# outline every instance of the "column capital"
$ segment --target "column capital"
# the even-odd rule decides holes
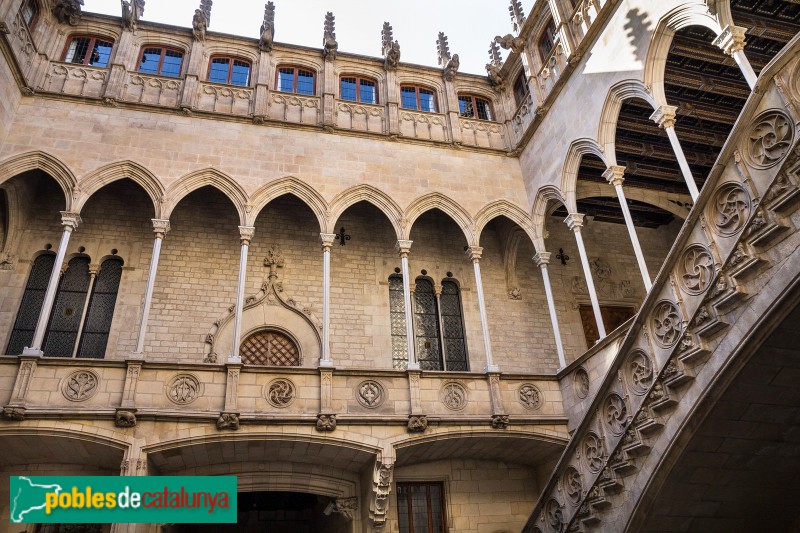
[[[165,219],[151,219],[153,227],[153,231],[156,237],[163,239],[170,230],[170,221]]]
[[[677,109],[677,106],[665,105],[661,105],[650,115],[650,119],[659,125],[663,129],[674,127]]]
[[[324,251],[329,251],[334,243],[337,234],[324,233],[320,233],[319,236],[320,236],[321,246]]]
[[[410,252],[411,244],[412,246],[413,241],[409,240],[398,240],[396,243],[395,249],[401,257],[407,256]]]
[[[254,235],[255,227],[251,226],[239,226],[240,238],[242,245],[249,245],[251,240]]]
[[[615,187],[621,186],[624,181],[624,174],[626,167],[624,166],[612,165],[605,170],[602,175],[608,182],[610,184]]]
[[[71,231],[77,229],[78,225],[82,222],[82,220],[79,214],[65,211],[61,211],[61,222],[63,226]]]
[[[468,258],[474,263],[478,263],[482,256],[483,247],[473,245],[466,248],[465,252]]]
[[[584,215],[577,213],[570,213],[565,219],[564,221],[573,232],[579,232],[583,225]]]
[[[546,268],[549,262],[551,256],[551,252],[537,252],[533,257],[534,262],[535,261],[536,265],[542,268]]]
[[[746,28],[733,25],[727,25],[713,42],[713,44],[721,49],[725,54],[730,56],[742,50],[746,44],[745,37]]]

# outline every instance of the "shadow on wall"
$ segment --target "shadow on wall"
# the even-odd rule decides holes
[[[637,44],[637,36],[647,35],[651,35],[654,30],[654,26],[648,16],[637,9],[633,9],[626,14],[627,20],[625,26],[626,35],[634,51],[634,56],[640,63],[644,65],[647,55],[650,39],[642,40]]]

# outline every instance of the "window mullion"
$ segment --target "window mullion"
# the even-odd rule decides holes
[[[434,291],[436,302],[436,309],[437,319],[439,326],[439,339],[441,352],[440,353],[442,364],[442,368],[445,372],[448,370],[447,365],[446,345],[445,338],[445,332],[442,313],[441,300],[441,295],[442,289],[440,285],[434,286]]]
[[[427,514],[428,522],[428,530],[430,533],[434,533],[433,524],[433,515],[431,501],[431,487],[430,483],[425,485],[426,493]]]
[[[77,332],[76,340],[71,357],[76,358],[78,353],[87,317],[87,312],[97,277],[97,265],[90,265],[90,278],[86,296],[83,307],[82,313]]]

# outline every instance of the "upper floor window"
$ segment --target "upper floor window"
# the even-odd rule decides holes
[[[356,76],[342,76],[340,79],[340,96],[341,100],[353,101],[370,104],[378,104],[375,80]]]
[[[218,56],[212,57],[209,67],[208,81],[218,83],[241,86],[248,86],[251,65],[248,61],[232,57],[227,57]]]
[[[300,355],[298,347],[293,340],[281,332],[272,330],[259,330],[245,338],[240,347],[240,355],[244,364],[276,366],[300,366]]]
[[[421,532],[434,533],[442,533],[447,531],[443,484],[435,482],[421,482],[405,483],[397,482],[397,501],[398,525],[400,533],[417,533]]]
[[[474,118],[484,120],[494,120],[490,102],[483,98],[472,95],[465,95],[461,94],[458,96],[460,116],[465,117]]]
[[[83,64],[100,67],[107,67],[113,45],[113,41],[107,40],[106,38],[93,36],[77,36],[71,38],[70,42],[64,55],[64,62]]]
[[[402,276],[398,275],[393,275],[389,277],[389,297],[390,323],[392,343],[392,358],[393,368],[398,369],[404,369],[405,365],[408,361],[408,353],[407,336]]]
[[[529,91],[529,87],[524,72],[521,72],[515,81],[513,87],[513,91],[515,102],[518,107],[523,103],[528,95]]]
[[[401,107],[405,109],[417,110],[429,112],[437,112],[436,105],[435,94],[433,90],[424,87],[404,85],[400,87],[401,93]]]
[[[278,66],[277,85],[277,90],[283,92],[287,92],[306,95],[314,95],[315,91],[315,72],[298,67],[286,66]]]
[[[175,77],[180,76],[184,52],[178,50],[161,47],[146,47],[142,49],[139,66],[139,72],[144,73]]]
[[[543,61],[546,60],[552,50],[556,40],[556,27],[552,17],[543,31],[538,41],[538,47]]]
[[[38,7],[35,0],[24,0],[22,4],[20,13],[21,13],[23,19],[29,28],[31,28],[35,20],[38,13]]]

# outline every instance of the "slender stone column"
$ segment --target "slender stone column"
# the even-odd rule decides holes
[[[155,235],[152,254],[148,272],[147,284],[142,307],[142,311],[138,335],[136,348],[134,352],[134,356],[140,356],[143,352],[146,334],[147,323],[152,302],[152,297],[162,242],[166,234],[170,229],[170,224],[169,220],[159,219],[152,219],[154,236]]]
[[[566,217],[565,222],[575,235],[581,261],[593,310],[600,339],[602,339],[607,335],[603,324],[601,313],[588,258],[582,237],[581,230],[583,224],[584,214],[572,213]]]
[[[44,299],[31,346],[24,348],[23,355],[43,355],[42,344],[52,309],[60,277],[60,273],[70,238],[72,232],[77,228],[81,221],[80,215],[76,213],[65,212],[61,212],[61,216],[62,224],[64,228]]]
[[[441,340],[441,349],[442,369],[446,371],[447,369],[447,351],[445,337],[444,339],[445,330],[442,312],[441,300],[442,286],[437,283],[434,287],[434,292],[436,301],[437,315],[437,320],[438,322]]]
[[[99,265],[95,264],[90,264],[89,266],[90,278],[83,307],[81,311],[81,317],[71,357],[76,359],[78,352],[81,339],[87,317],[87,313],[98,270]]]
[[[697,200],[699,193],[697,187],[674,128],[677,106],[663,105],[654,111],[650,118],[660,126],[666,132],[669,139],[693,202]]]
[[[757,77],[743,50],[746,43],[745,38],[746,28],[730,25],[728,25],[712,43],[722,49],[725,54],[733,57],[741,70],[751,90],[755,88]]]
[[[634,250],[637,261],[644,283],[647,293],[652,285],[651,281],[645,260],[625,197],[622,186],[624,179],[623,175],[625,170],[625,166],[611,166],[603,173],[603,177],[614,187],[619,201]]]
[[[403,290],[406,326],[408,358],[407,370],[419,370],[420,366],[417,360],[415,349],[415,340],[412,319],[411,295],[410,286],[410,278],[408,256],[413,241],[407,240],[398,240],[396,244],[396,249],[400,256],[403,282]]]
[[[466,251],[467,256],[473,263],[481,322],[486,354],[486,367],[483,371],[495,373],[500,371],[499,367],[494,364],[493,360],[486,309],[479,263],[482,253],[482,247],[476,246],[469,246]]]
[[[239,226],[241,246],[240,261],[234,319],[232,350],[227,363],[241,363],[241,358],[239,352],[239,348],[241,332],[241,317],[243,308],[245,284],[246,279],[247,257],[249,245],[254,233],[255,228],[251,226]]]
[[[560,365],[559,370],[566,367],[565,355],[558,322],[549,276],[548,269],[549,260],[551,255],[549,252],[539,252],[532,258],[540,268],[542,275],[548,306],[550,316],[553,329],[555,342]]]
[[[333,364],[330,354],[330,255],[332,246],[336,236],[336,234],[320,233],[320,237],[323,254],[323,305],[322,314],[323,318],[322,345],[322,356],[318,366],[322,367],[331,367]]]

